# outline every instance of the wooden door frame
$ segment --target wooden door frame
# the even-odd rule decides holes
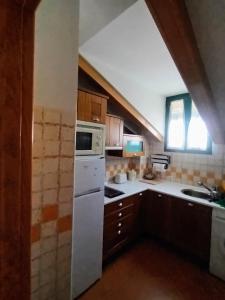
[[[0,80],[0,197],[0,299],[4,300],[21,299],[26,300],[30,299],[30,287],[31,227],[31,190],[32,136],[33,86],[34,42],[34,23],[35,9],[41,0],[1,0],[0,7],[0,65],[1,69]]]

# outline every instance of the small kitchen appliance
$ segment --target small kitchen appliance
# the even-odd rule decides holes
[[[77,121],[76,128],[76,156],[98,155],[103,155],[104,157],[105,147],[105,125],[88,122],[81,121]]]
[[[114,178],[115,183],[120,184],[125,183],[127,180],[127,174],[123,172],[116,174]]]

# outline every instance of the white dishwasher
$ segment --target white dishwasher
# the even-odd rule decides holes
[[[212,219],[212,227],[211,242],[210,263],[210,272],[216,276],[224,280],[225,280],[225,209],[214,208],[213,210]]]

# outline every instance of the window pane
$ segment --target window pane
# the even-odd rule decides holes
[[[167,147],[170,148],[179,149],[183,149],[184,147],[185,132],[184,119],[184,103],[182,99],[171,102],[169,115],[168,130],[168,136]]]
[[[194,103],[193,101],[192,103],[192,107],[191,118],[188,129],[188,134],[187,147],[188,149],[203,150],[201,151],[207,150],[208,135],[207,130],[207,129],[204,122],[200,116]]]

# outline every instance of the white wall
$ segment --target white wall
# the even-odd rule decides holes
[[[177,69],[146,5],[145,0],[139,0],[78,49],[85,59],[97,69],[126,99],[162,134],[164,133],[165,97],[188,91]]]
[[[80,0],[80,9],[79,34],[80,46],[89,39],[119,15],[127,8],[138,0]]]
[[[75,105],[77,81],[78,38],[78,23],[79,1],[75,0],[42,0],[36,12],[35,31],[35,46],[34,69],[34,104],[46,106],[53,108],[63,109],[69,111],[75,109]]]

